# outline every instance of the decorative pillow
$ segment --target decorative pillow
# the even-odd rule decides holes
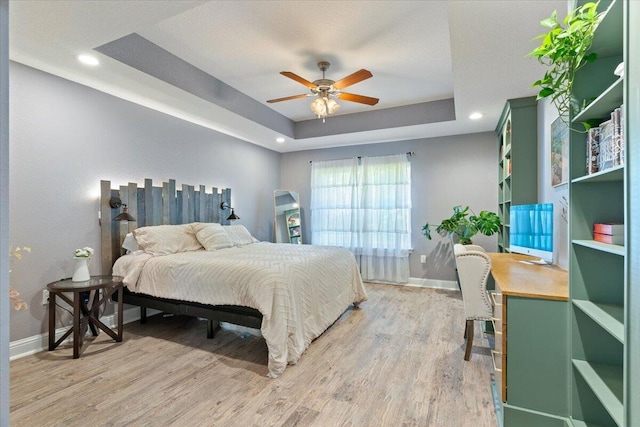
[[[233,243],[230,237],[219,223],[191,223],[192,227],[195,233],[197,239],[207,251],[212,251],[220,249],[232,247]]]
[[[190,224],[184,224],[180,225],[163,225],[143,227],[134,230],[134,236],[141,249],[152,255],[166,255],[181,252],[201,250],[202,246],[195,236],[193,229]]]
[[[127,234],[123,242],[122,247],[124,249],[128,252],[126,253],[132,253],[140,249],[133,235],[133,233],[127,233]]]
[[[222,227],[226,232],[232,241],[234,246],[242,246],[258,242],[243,225],[228,225]]]

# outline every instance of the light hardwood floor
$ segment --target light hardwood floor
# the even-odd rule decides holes
[[[267,379],[267,352],[264,339],[252,336],[244,338],[234,331],[221,330],[213,340],[206,340],[206,322],[186,317],[152,317],[146,325],[135,323],[125,325],[124,341],[116,344],[103,334],[86,347],[82,358],[73,360],[71,346],[63,346],[52,352],[43,352],[11,362],[11,426],[22,426],[382,426],[493,427],[497,425],[490,388],[490,358],[487,340],[477,328],[471,360],[464,362],[464,317],[460,292],[366,284],[369,298],[359,309],[349,308],[337,322],[311,344],[296,366],[289,366],[279,379]]]

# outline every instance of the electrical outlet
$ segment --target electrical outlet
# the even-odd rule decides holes
[[[420,260],[421,263],[424,264],[426,263],[426,255],[421,255]]]
[[[44,289],[42,295],[42,304],[43,306],[48,304],[49,302],[49,291],[48,289]]]

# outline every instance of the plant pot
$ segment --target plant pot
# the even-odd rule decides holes
[[[74,257],[75,262],[76,264],[74,273],[72,277],[72,282],[81,282],[90,280],[90,275],[88,267],[88,258],[84,257]]]

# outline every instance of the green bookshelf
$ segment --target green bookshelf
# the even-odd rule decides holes
[[[639,55],[630,56],[628,52],[638,52],[640,42],[637,29],[640,24],[640,2],[625,0],[602,0],[599,7],[607,12],[597,30],[592,49],[598,54],[598,59],[582,68],[576,77],[573,96],[580,102],[593,99],[584,110],[572,117],[573,126],[578,128],[580,122],[592,119],[607,120],[614,109],[623,105],[625,145],[625,164],[589,175],[586,170],[586,133],[572,131],[570,137],[570,207],[569,212],[570,236],[569,270],[571,308],[570,313],[571,356],[570,407],[570,420],[574,427],[616,426],[621,427],[640,425],[640,405],[637,382],[630,380],[638,370],[638,323],[630,321],[640,307],[639,294],[630,284],[638,281],[640,268],[632,253],[638,239],[639,227],[633,227],[632,205],[638,207],[638,196],[630,183],[639,181],[637,166],[640,160],[633,150],[637,146],[639,110],[638,89],[632,92],[631,87],[638,88],[639,65],[633,62]],[[625,245],[611,245],[594,241],[592,236],[593,224],[597,222],[620,222],[625,224]],[[612,73],[620,62],[625,62],[625,75],[621,78]]]
[[[500,252],[509,252],[510,207],[513,205],[537,203],[537,103],[535,97],[527,97],[525,98],[509,99],[506,103],[496,128],[498,139],[498,214],[501,219],[502,225],[498,235],[498,247]]]

